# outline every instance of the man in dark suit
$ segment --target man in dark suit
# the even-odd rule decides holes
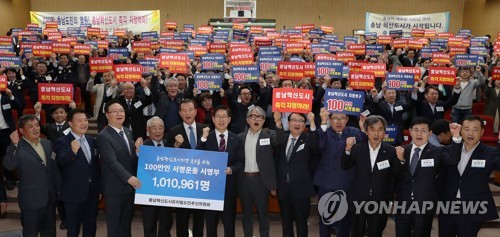
[[[144,81],[142,82],[143,88],[146,96],[139,95],[135,95],[135,88],[133,84],[129,82],[123,84],[122,91],[122,95],[116,98],[125,109],[126,116],[124,121],[123,126],[128,128],[132,130],[134,140],[140,137],[140,138],[145,139],[146,137],[146,120],[143,114],[143,109],[147,106],[152,102],[151,93]]]
[[[413,143],[404,146],[404,156],[405,160],[403,170],[400,177],[397,178],[395,184],[396,202],[404,208],[402,210],[398,209],[395,220],[396,224],[396,236],[407,237],[430,237],[432,227],[433,217],[436,209],[438,197],[438,189],[436,177],[438,176],[440,170],[444,165],[448,165],[445,160],[446,156],[446,150],[431,144],[428,139],[431,133],[429,120],[424,117],[415,117],[410,124],[410,132]],[[416,211],[411,212],[410,206],[416,203],[420,209],[418,213]],[[424,205],[429,205],[429,201],[433,203],[433,207],[426,207],[423,213],[421,211]]]
[[[387,204],[393,200],[393,178],[399,176],[402,170],[404,159],[404,148],[400,147],[395,148],[388,144],[382,142],[385,135],[386,123],[385,118],[375,115],[371,115],[365,120],[364,127],[368,137],[368,142],[355,144],[355,139],[351,137],[347,138],[345,152],[342,158],[342,168],[347,169],[355,167],[355,173],[352,185],[348,191],[349,205],[349,209],[351,216],[351,236],[356,237],[363,237],[367,226],[368,230],[368,236],[372,237],[381,237],[387,221],[388,213],[378,212],[368,215],[362,205],[361,208],[353,204],[364,202],[373,201]]]
[[[64,204],[66,213],[67,233],[67,237],[77,237],[80,232],[80,228],[83,224],[83,236],[88,237],[92,237],[96,235],[96,223],[100,186],[100,163],[97,152],[95,138],[84,134],[88,131],[88,118],[84,110],[74,109],[69,112],[67,117],[71,132],[55,141],[54,145],[54,149],[56,153],[56,160],[61,170],[62,182],[61,191],[59,197]]]
[[[22,109],[19,100],[15,98],[11,90],[7,88],[5,92],[0,93],[0,97],[1,109],[0,118],[2,118],[0,124],[0,161],[3,160],[6,150],[10,143],[10,135],[16,128],[14,119],[12,115],[12,110],[15,109],[19,111]],[[7,182],[7,187],[10,191],[15,188],[16,181],[12,172],[2,168],[3,173],[0,170],[0,179],[3,179],[4,174]]]
[[[53,157],[52,143],[46,139],[40,138],[40,129],[38,119],[33,114],[28,114],[19,118],[19,130],[23,136],[21,140],[17,131],[12,132],[10,136],[11,143],[8,147],[3,163],[4,167],[8,170],[18,169],[20,178],[18,193],[19,205],[21,212],[21,221],[23,228],[22,235],[27,237],[44,236],[56,237],[56,224],[55,207],[57,199],[57,194],[60,183],[60,177],[58,169]]]
[[[0,215],[1,215],[6,212],[7,206],[7,197],[5,189],[4,181],[3,178],[0,178]]]
[[[345,148],[345,142],[348,137],[354,137],[357,142],[365,142],[367,139],[366,134],[358,128],[347,126],[350,117],[341,113],[329,113],[325,108],[321,108],[320,112],[321,122],[321,127],[318,131],[319,150],[321,151],[321,157],[314,174],[314,182],[318,189],[318,197],[320,200],[322,196],[330,192],[334,192],[340,190],[348,190],[352,182],[354,175],[354,169],[344,170],[341,166],[341,158]],[[324,222],[320,222],[320,237],[331,237],[331,228],[334,228],[338,237],[345,237],[349,236],[350,228],[349,218],[347,217],[334,223],[330,226],[325,224]],[[355,119],[360,125],[363,130],[364,116],[361,116],[359,123],[357,118]],[[330,127],[328,127],[328,119],[330,122]]]
[[[165,131],[169,131],[169,129],[183,122],[178,114],[179,109],[179,105],[182,100],[178,94],[178,86],[179,82],[174,78],[165,80],[164,83],[166,91],[159,91],[160,86],[158,76],[153,76],[150,83],[151,87],[151,91],[153,98],[153,102],[155,106],[156,110],[154,115],[160,117],[164,121]],[[162,74],[159,72],[160,76]]]
[[[173,221],[170,207],[152,206],[147,205],[143,205],[142,208],[143,215],[142,216],[143,221],[144,237],[171,237],[170,231],[173,225]],[[164,135],[164,129],[163,120],[155,115],[147,121],[147,130],[150,138],[143,142],[141,138],[137,139],[135,143],[136,151],[138,154],[140,145],[152,146],[165,147],[169,146],[167,140],[163,139]]]
[[[182,124],[172,127],[168,133],[167,146],[171,147],[187,149],[195,149],[201,142],[201,138],[203,134],[203,129],[207,127],[206,125],[195,122],[196,112],[197,114],[196,103],[190,99],[186,99],[181,102],[179,109],[179,114],[182,119]],[[189,218],[190,214],[193,214],[193,237],[203,237],[203,230],[204,212],[203,210],[183,208],[176,208],[176,232],[178,237],[188,237],[189,233],[188,231],[189,227]]]
[[[132,132],[127,128],[123,126],[125,119],[125,110],[118,100],[111,100],[105,105],[105,110],[109,125],[101,131],[97,137],[97,146],[102,162],[103,191],[106,209],[107,236],[112,237],[131,237],[131,223],[134,211],[134,201],[135,189],[141,188],[141,182],[136,178],[138,157],[133,148],[134,144],[132,137]]]
[[[439,101],[439,91],[437,86],[433,85],[426,87],[426,80],[425,79],[419,88],[417,96],[417,100],[416,107],[417,115],[420,116],[429,118],[431,126],[435,120],[444,119],[445,110],[447,110],[457,103],[460,96],[460,82],[458,81],[454,89],[453,94],[447,101]]]
[[[482,119],[478,116],[466,116],[461,125],[457,124],[450,124],[450,130],[453,135],[453,142],[449,147],[449,158],[454,160],[457,165],[444,168],[439,177],[440,181],[440,200],[447,202],[452,202],[460,207],[457,213],[441,213],[439,216],[439,236],[443,237],[454,236],[477,236],[482,224],[487,221],[497,219],[498,215],[491,191],[488,185],[491,174],[493,170],[500,171],[500,159],[498,148],[496,149],[481,142],[480,139],[484,131],[484,124]],[[466,213],[467,206],[472,204],[479,205],[478,211]]]
[[[204,128],[201,141],[196,148],[202,150],[225,152],[228,152],[228,165],[225,171],[226,176],[226,181],[223,212],[217,211],[206,211],[205,216],[207,228],[207,237],[217,237],[217,227],[220,216],[222,215],[224,226],[224,237],[235,237],[235,227],[236,207],[238,178],[239,174],[244,169],[244,161],[243,144],[240,138],[235,134],[227,130],[229,124],[231,120],[231,110],[224,106],[219,106],[214,111],[213,122],[214,120],[215,130],[209,133],[209,128]]]
[[[240,203],[242,208],[243,214],[242,220],[243,226],[244,236],[253,236],[253,211],[254,203],[256,208],[259,219],[259,236],[268,237],[270,228],[268,214],[269,194],[276,197],[276,171],[273,156],[274,148],[282,144],[285,137],[281,122],[281,112],[274,113],[274,120],[276,124],[276,131],[270,130],[262,130],[264,124],[266,113],[261,107],[256,106],[248,111],[246,120],[249,127],[248,131],[238,135],[243,143],[244,147],[245,161],[244,171],[239,178],[240,179],[239,190]]]
[[[92,110],[90,93],[86,90],[88,81],[90,80],[91,76],[89,65],[86,61],[85,55],[79,55],[77,62],[72,64],[71,69],[71,73],[72,81],[76,86],[80,88],[81,98],[85,105],[85,111],[91,116],[93,112]],[[60,55],[60,62],[62,57],[68,55]]]
[[[313,178],[315,160],[314,155],[318,148],[318,144],[314,119],[314,115],[311,111],[307,116],[310,126],[310,133],[304,133],[306,119],[306,115],[298,113],[291,113],[288,117],[289,129],[290,133],[285,134],[285,141],[275,149],[275,160],[277,168],[277,193],[281,212],[283,237],[290,237],[295,236],[294,231],[293,222],[296,222],[297,237],[303,237],[308,235],[308,221],[311,205],[310,200],[315,194]]]
[[[416,53],[414,49],[405,49],[406,53],[406,55],[405,56],[404,52],[398,56],[401,63],[402,63],[403,67],[415,67],[418,63],[417,56],[416,58]]]

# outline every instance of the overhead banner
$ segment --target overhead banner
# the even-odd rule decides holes
[[[391,30],[403,30],[403,36],[411,36],[412,29],[425,29],[434,30],[438,33],[443,32],[447,32],[449,29],[449,23],[450,13],[448,12],[433,13],[429,14],[411,15],[393,15],[373,13],[367,12],[366,15],[365,29],[366,33],[376,32],[379,35],[389,35]]]
[[[151,10],[147,11],[92,11],[70,12],[39,12],[31,11],[30,13],[31,23],[36,23],[42,28],[46,28],[46,22],[57,22],[60,29],[71,27],[81,27],[79,26],[89,24],[94,28],[98,28],[112,32],[116,28],[125,28],[129,31],[136,33],[151,31],[159,32],[160,28],[160,10]]]

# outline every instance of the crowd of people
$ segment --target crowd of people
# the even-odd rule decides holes
[[[219,219],[223,220],[224,236],[253,236],[254,206],[258,216],[259,236],[270,236],[268,208],[270,195],[278,198],[281,216],[283,236],[307,236],[312,197],[317,195],[318,199],[339,191],[346,191],[349,204],[348,215],[332,224],[326,223],[324,213],[320,213],[319,235],[325,237],[336,231],[336,236],[382,236],[389,213],[372,214],[363,209],[359,213],[354,203],[364,201],[449,202],[486,201],[486,211],[480,214],[439,214],[439,236],[476,236],[483,222],[499,218],[488,184],[492,170],[500,171],[500,152],[482,140],[485,116],[494,123],[494,132],[498,133],[500,97],[500,81],[489,76],[500,61],[500,53],[495,51],[489,35],[486,40],[484,62],[474,66],[458,68],[455,85],[432,84],[429,75],[430,68],[437,65],[431,57],[421,57],[421,49],[395,48],[389,44],[384,45],[381,55],[357,55],[354,60],[364,63],[384,63],[387,73],[401,66],[419,68],[420,72],[411,90],[401,91],[389,88],[383,77],[376,77],[373,88],[364,90],[363,114],[356,116],[340,111],[329,111],[324,106],[324,93],[330,89],[354,90],[348,79],[330,76],[306,77],[296,80],[279,76],[276,70],[261,70],[257,83],[237,83],[232,76],[229,57],[220,70],[205,70],[197,55],[187,63],[187,73],[174,73],[158,65],[153,72],[143,72],[140,82],[118,81],[112,71],[98,72],[89,70],[89,58],[109,56],[106,48],[93,49],[89,55],[63,54],[52,53],[50,57],[40,57],[23,51],[21,38],[8,31],[15,54],[23,60],[20,69],[0,67],[0,75],[7,76],[8,86],[0,95],[2,110],[0,114],[0,152],[3,168],[0,203],[2,213],[6,211],[6,198],[3,181],[8,191],[17,188],[24,236],[56,236],[56,208],[61,220],[60,229],[67,229],[67,236],[96,236],[96,222],[99,200],[104,199],[107,230],[107,236],[131,237],[131,222],[134,215],[134,195],[144,182],[137,178],[138,153],[141,145],[228,152],[223,211],[207,211],[176,207],[175,236],[187,237],[190,228],[194,237],[216,236]],[[299,88],[313,91],[312,110],[308,113],[273,111],[273,92],[274,88]],[[145,236],[171,236],[174,208],[143,205],[141,210]],[[435,208],[423,213],[395,213],[396,236],[430,236]],[[68,83],[80,91],[81,98],[75,98],[66,104],[51,105],[39,103],[38,85],[44,83]],[[282,62],[314,62],[315,57],[309,46],[329,39],[328,34],[290,33],[284,32],[281,36],[299,35],[304,47],[298,54],[281,49]],[[114,59],[114,64],[137,64],[146,58],[159,55],[159,49],[148,52],[133,52],[131,43],[141,41],[141,36],[129,33],[108,44],[109,48],[126,48],[130,53],[126,59]],[[220,90],[201,90],[194,85],[197,73],[222,74],[224,78]],[[245,31],[247,36],[236,41],[248,45],[255,56],[254,65],[258,65],[259,47],[252,38],[262,35]],[[237,199],[241,203],[243,233],[235,233]],[[387,126],[396,126],[397,135],[392,145],[385,142]],[[88,135],[90,118],[96,118],[99,135],[95,137]],[[483,104],[485,110],[473,115],[474,104]],[[378,42],[361,37],[358,43],[369,45]],[[92,36],[76,44],[106,39]],[[453,55],[450,62],[441,66],[455,68]],[[190,37],[178,53],[183,53],[189,45]],[[422,47],[429,48],[435,39],[429,39]],[[225,56],[229,56],[230,43],[227,43]],[[449,46],[438,51],[449,53]],[[38,37],[39,42],[46,41],[42,35]]]

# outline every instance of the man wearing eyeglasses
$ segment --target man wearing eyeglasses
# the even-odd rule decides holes
[[[285,137],[281,122],[281,113],[278,112],[274,113],[274,120],[276,123],[276,131],[262,129],[265,119],[265,111],[261,107],[257,106],[248,112],[246,121],[249,126],[249,131],[238,135],[244,144],[245,164],[244,171],[240,177],[239,188],[240,203],[242,207],[243,213],[242,221],[243,225],[244,236],[249,237],[254,236],[253,231],[253,206],[255,205],[259,219],[259,236],[268,237],[270,228],[268,213],[269,194],[276,197],[276,174],[273,157],[274,148],[282,144]]]
[[[348,191],[354,175],[354,169],[343,170],[341,166],[341,158],[346,146],[346,138],[354,138],[358,143],[365,142],[367,138],[366,134],[359,129],[347,125],[349,119],[348,116],[342,113],[330,113],[323,107],[320,112],[321,122],[321,127],[318,131],[319,148],[321,152],[321,158],[315,173],[314,179],[314,183],[318,188],[318,197],[320,199],[324,195],[330,192],[334,192],[340,190]],[[320,225],[320,237],[329,237],[333,227],[338,237],[349,236],[350,231],[349,226],[349,218],[346,217],[330,226],[326,226],[321,220]],[[359,123],[362,129],[365,117],[361,116]],[[328,127],[328,119],[330,122],[330,127]]]
[[[317,142],[316,127],[314,120],[314,114],[311,112],[307,115],[299,113],[291,113],[288,118],[290,133],[285,136],[286,140],[280,146],[275,149],[275,157],[277,168],[277,193],[281,212],[282,226],[282,235],[287,237],[294,236],[304,237],[308,235],[308,219],[311,205],[310,200],[315,194],[314,186],[312,176],[314,172],[316,160],[315,156],[318,146]],[[306,120],[310,122],[310,133],[304,133]],[[296,228],[296,234],[294,234],[294,221]]]
[[[131,130],[123,126],[126,117],[124,108],[118,100],[113,99],[106,104],[105,109],[106,114],[109,124],[97,135],[97,143],[98,151],[101,157],[102,164],[103,190],[106,208],[107,236],[112,237],[131,237],[131,224],[134,212],[134,201],[135,189],[140,188],[142,184],[136,176],[137,172],[138,157],[134,149],[133,135]]]

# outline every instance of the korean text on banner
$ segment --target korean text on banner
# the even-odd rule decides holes
[[[189,62],[189,58],[186,54],[182,54],[161,53],[160,56],[160,68],[168,68],[171,73],[186,73],[188,72],[188,68],[187,63]]]
[[[285,88],[276,88],[273,90],[272,109],[273,112],[295,112],[302,113],[306,114],[312,111],[312,103],[313,95],[312,90],[305,89]]]
[[[389,35],[391,30],[403,30],[403,36],[411,36],[412,29],[425,29],[434,30],[439,33],[440,32],[447,32],[449,27],[449,23],[450,13],[448,12],[433,13],[429,14],[411,15],[393,15],[381,14],[366,12],[365,31],[368,32],[377,32],[378,35]]]
[[[413,90],[414,82],[415,82],[414,78],[414,74],[410,73],[388,73],[387,77],[386,78],[387,85],[387,89],[398,90]]]
[[[68,104],[73,98],[73,84],[51,83],[38,83],[38,101],[43,104]]]
[[[119,64],[113,66],[114,73],[115,79],[119,82],[140,82],[142,78],[142,67],[141,65],[133,64]]]
[[[101,72],[105,72],[113,70],[113,59],[109,57],[102,57],[92,58],[93,57],[89,58],[89,63],[90,71]]]
[[[0,91],[6,91],[8,85],[8,81],[7,76],[3,75],[1,75],[0,78]]]
[[[422,71],[419,67],[396,67],[396,72],[399,73],[410,73],[414,75],[414,81],[416,81],[420,80],[421,75]]]
[[[284,62],[280,61],[279,63],[278,61],[277,75],[282,79],[301,80],[304,76],[304,64],[300,62]]]
[[[137,177],[141,180],[142,187],[136,191],[134,204],[175,207],[195,209],[213,210],[222,211],[224,205],[225,175],[224,171],[227,165],[227,153],[187,149],[177,149],[161,147],[147,146],[141,146],[139,154],[138,173]]]
[[[348,90],[334,89],[326,89],[324,97],[324,106],[328,111],[332,112],[343,113],[349,115],[353,115],[358,116],[363,109],[363,103],[365,98],[364,93],[365,92]]]
[[[200,73],[196,73],[194,76],[195,82],[194,86],[199,90],[212,90],[217,91],[221,89],[222,85],[223,75],[219,73],[218,74]]]
[[[457,83],[455,82],[456,78],[457,68],[439,67],[430,67],[429,70],[429,78],[428,83],[431,84],[438,84],[451,85],[453,86]]]
[[[349,78],[348,83],[349,81],[349,86],[353,89],[371,90],[375,85],[375,76],[373,72],[350,72],[349,74]]]
[[[255,83],[259,81],[259,74],[260,76],[259,67],[257,66],[232,66],[231,69],[232,76],[234,80],[235,83],[247,83],[251,82]]]

